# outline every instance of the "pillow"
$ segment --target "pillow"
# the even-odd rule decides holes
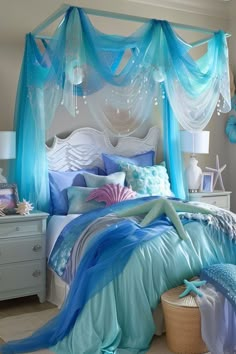
[[[122,186],[124,186],[125,176],[125,172],[120,171],[122,172],[117,172],[109,175],[107,176],[99,176],[89,173],[83,173],[84,177],[87,187],[97,188],[107,184],[119,184]]]
[[[95,167],[90,169],[82,169],[78,171],[68,171],[64,172],[60,171],[49,171],[49,184],[51,200],[51,207],[52,205],[51,213],[57,215],[66,215],[68,210],[68,205],[67,188],[74,185],[79,186],[86,186],[86,184],[83,175],[85,171],[96,174],[98,173],[98,169],[99,168]]]
[[[150,166],[154,165],[154,158],[155,154],[153,150],[150,150],[150,151],[130,157],[126,157],[117,155],[107,154],[102,154],[102,157],[106,173],[108,175],[112,173],[121,171],[120,163],[123,162],[130,163],[135,165],[144,167],[146,166]]]
[[[67,189],[68,201],[69,205],[68,214],[82,214],[89,211],[99,208],[105,207],[105,203],[98,202],[94,200],[88,201],[87,200],[88,197],[91,192],[95,190],[95,188],[82,187],[72,186]]]
[[[86,198],[87,201],[91,200],[95,200],[99,202],[105,202],[107,207],[115,203],[129,199],[133,198],[136,196],[136,192],[135,192],[130,188],[123,186],[119,184],[108,184],[98,188],[94,189],[89,195],[87,199]]]
[[[164,166],[160,165],[151,166],[143,167],[136,166],[132,164],[122,163],[121,166],[122,170],[126,173],[126,179],[127,185],[132,187],[132,189],[138,193],[145,195],[173,196],[173,193],[171,192],[169,180],[166,168]]]

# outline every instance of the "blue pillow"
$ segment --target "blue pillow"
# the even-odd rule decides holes
[[[154,164],[155,151],[151,150],[149,151],[144,153],[129,157],[119,156],[120,155],[106,154],[102,154],[102,157],[106,173],[108,175],[112,173],[121,171],[120,163],[122,162],[126,162],[127,163],[132,164],[143,167],[149,166],[153,166]]]
[[[66,215],[68,211],[68,205],[67,188],[71,186],[86,186],[85,180],[83,176],[84,171],[89,173],[98,174],[98,169],[99,168],[95,167],[90,169],[82,169],[78,171],[68,171],[64,172],[60,171],[49,171],[49,182],[51,201],[51,213],[57,215]]]
[[[125,178],[125,172],[120,171],[122,172],[118,172],[105,176],[103,176],[99,175],[99,176],[89,173],[84,173],[84,177],[87,187],[98,188],[103,186],[107,184],[119,184],[122,186],[124,186]]]
[[[82,214],[98,208],[101,208],[106,206],[105,202],[98,202],[95,200],[91,200],[87,201],[87,199],[91,192],[95,190],[96,188],[81,187],[73,186],[67,189],[68,200],[69,206],[68,210],[68,214]]]

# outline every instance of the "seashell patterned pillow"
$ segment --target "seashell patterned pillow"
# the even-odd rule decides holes
[[[126,181],[129,186],[131,186],[134,191],[141,195],[146,195],[156,196],[154,195],[163,196],[173,196],[170,186],[169,178],[167,172],[166,168],[163,164],[159,165],[150,166],[144,167],[137,166],[132,164],[125,163],[121,163],[121,168],[126,174]]]
[[[95,200],[98,202],[105,202],[106,206],[109,206],[115,203],[130,199],[135,197],[137,193],[130,188],[128,187],[122,186],[119,184],[107,184],[103,186],[92,191],[87,198],[86,201]]]

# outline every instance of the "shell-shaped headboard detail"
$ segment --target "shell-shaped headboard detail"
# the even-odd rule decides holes
[[[97,166],[103,168],[102,153],[113,154],[125,156],[131,156],[152,150],[156,151],[159,135],[159,129],[157,126],[153,126],[144,138],[130,137],[120,137],[115,147],[111,142],[109,138],[105,133],[92,128],[80,128],[72,132],[67,138],[63,139],[56,137],[54,139],[51,147],[46,146],[49,170],[64,171],[70,171]]]

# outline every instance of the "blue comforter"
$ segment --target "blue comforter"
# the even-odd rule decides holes
[[[158,303],[163,292],[182,283],[184,278],[189,278],[199,274],[202,268],[215,263],[236,263],[236,246],[234,241],[223,231],[208,225],[207,222],[183,220],[185,230],[188,235],[188,240],[182,241],[170,222],[165,216],[154,221],[146,228],[140,228],[139,219],[130,217],[111,222],[106,229],[98,228],[98,232],[92,231],[93,235],[81,249],[81,259],[73,281],[69,295],[59,315],[48,324],[26,340],[3,346],[3,353],[31,351],[51,346],[54,352],[64,354],[86,354],[114,353],[118,354],[143,353],[147,351],[155,329],[152,313]],[[90,231],[90,221],[94,226],[104,215],[114,214],[117,208],[128,208],[134,205],[128,201],[115,206],[98,211],[89,213],[80,218],[75,220],[63,231],[50,261],[58,272],[64,273],[74,246],[82,234],[86,237],[86,231]]]

